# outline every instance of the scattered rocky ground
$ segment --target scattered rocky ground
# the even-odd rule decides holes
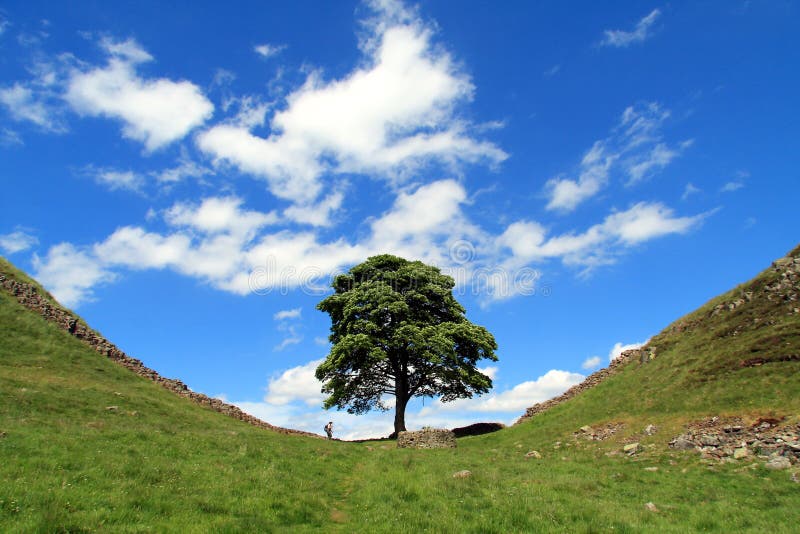
[[[624,428],[625,424],[621,422],[616,423],[609,423],[592,427],[587,425],[582,427],[576,432],[573,433],[573,437],[579,439],[583,439],[595,441],[601,441],[609,438]]]
[[[215,398],[211,398],[204,394],[191,391],[188,386],[179,380],[162,377],[155,371],[145,366],[140,360],[130,357],[102,336],[90,328],[72,312],[54,304],[35,286],[0,275],[0,287],[17,300],[20,304],[37,313],[50,322],[86,343],[99,353],[141,376],[159,384],[172,392],[223,414],[259,427],[285,434],[294,434],[315,437],[322,437],[312,433],[274,426],[244,412],[237,407]]]
[[[765,466],[772,469],[784,469],[800,462],[800,424],[784,424],[779,419],[763,417],[748,425],[739,417],[713,417],[687,425],[687,432],[676,437],[669,443],[672,448],[679,450],[698,450],[704,458],[725,461],[756,459],[766,460]]]

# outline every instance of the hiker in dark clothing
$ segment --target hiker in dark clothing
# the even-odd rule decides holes
[[[327,435],[327,439],[332,439],[333,429],[333,425],[332,421],[330,421],[325,425],[324,429]]]

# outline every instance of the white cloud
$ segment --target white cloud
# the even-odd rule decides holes
[[[38,239],[24,230],[18,229],[13,232],[6,234],[0,235],[0,247],[6,254],[13,254],[27,250],[39,243]]]
[[[300,318],[301,314],[301,308],[292,308],[294,309],[282,310],[278,312],[273,315],[273,319],[280,321],[290,319],[296,319]]]
[[[270,379],[267,388],[267,392],[264,398],[265,402],[279,406],[288,404],[295,401],[300,401],[309,406],[321,406],[325,396],[321,391],[322,383],[315,376],[315,370],[325,359],[317,359],[300,366],[288,369],[276,377]]]
[[[612,171],[617,167],[629,177],[626,185],[632,185],[652,176],[667,166],[692,144],[692,140],[687,140],[672,146],[662,141],[661,127],[670,116],[670,112],[656,103],[646,103],[627,107],[622,114],[618,123],[606,138],[595,141],[591,148],[583,156],[577,170],[578,178],[572,179],[563,175],[546,181],[544,193],[548,199],[547,209],[564,213],[573,211],[578,205],[595,196],[607,186]]]
[[[645,345],[649,340],[644,341],[644,342],[625,344],[618,342],[613,346],[609,352],[608,358],[609,362],[613,361],[621,355],[625,351],[637,349]]]
[[[604,154],[605,146],[602,141],[597,141],[581,161],[580,174],[577,181],[564,178],[558,178],[549,180],[546,185],[546,191],[549,198],[547,209],[551,210],[572,211],[582,202],[598,193],[607,183],[610,168],[619,155],[613,154]]]
[[[499,368],[496,366],[489,366],[482,368],[478,367],[478,371],[484,374],[490,378],[490,379],[495,380],[499,372]]]
[[[319,202],[315,204],[296,204],[291,206],[284,210],[283,215],[288,219],[295,222],[303,224],[309,224],[313,226],[327,226],[331,224],[331,214],[340,209],[345,195],[341,192],[334,192],[329,195]]]
[[[172,184],[180,182],[188,178],[200,178],[213,173],[212,169],[203,166],[187,158],[182,157],[176,166],[158,172],[152,173],[158,182],[164,184]]]
[[[292,345],[298,344],[303,340],[303,336],[298,331],[298,326],[294,321],[300,320],[301,314],[301,308],[282,310],[273,315],[273,319],[279,323],[277,330],[284,333],[284,337],[279,344],[274,347],[274,351],[279,352]]]
[[[561,69],[561,65],[560,64],[556,64],[550,68],[545,71],[544,70],[543,76],[546,78],[550,78],[557,74],[560,70]]]
[[[626,47],[632,44],[642,42],[651,36],[650,29],[661,13],[659,9],[655,9],[636,23],[636,25],[633,31],[613,30],[604,30],[604,39],[600,44],[604,46],[622,47]]]
[[[708,214],[684,217],[676,217],[671,209],[659,203],[651,203],[639,202],[627,210],[613,213],[607,216],[604,221],[589,228],[583,234],[568,233],[547,238],[545,229],[537,222],[519,221],[508,226],[504,233],[497,238],[498,245],[510,249],[516,258],[523,261],[540,260],[550,258],[560,258],[564,263],[591,267],[613,262],[613,258],[622,249],[659,237],[670,234],[683,234],[700,224]]]
[[[442,180],[421,186],[412,193],[401,192],[397,197],[391,210],[372,223],[373,241],[378,247],[391,249],[400,248],[410,244],[413,240],[439,233],[447,233],[455,222],[461,218],[461,206],[467,198],[465,189],[454,180]],[[421,253],[421,248],[413,256]]]
[[[279,352],[292,345],[298,344],[303,341],[303,337],[298,334],[295,327],[289,326],[286,330],[289,334],[280,341],[273,349],[275,352]]]
[[[678,151],[668,148],[664,143],[659,143],[654,147],[643,157],[638,160],[629,163],[627,171],[630,178],[629,184],[635,183],[645,178],[654,169],[662,169],[668,165],[678,155]]]
[[[93,178],[95,182],[111,190],[127,190],[136,192],[140,192],[145,182],[143,176],[132,171],[123,171],[111,168],[98,168],[90,165],[83,169],[83,173]]]
[[[3,127],[4,128],[0,128],[0,146],[4,146],[8,147],[18,145],[25,145],[20,135],[15,131],[11,129]]]
[[[89,254],[76,248],[68,243],[63,243],[50,248],[44,261],[37,254],[33,256],[34,277],[52,293],[58,301],[67,306],[73,306],[92,299],[92,289],[98,285],[112,281],[115,277],[112,273],[105,269]]]
[[[734,192],[744,187],[744,183],[741,181],[730,181],[725,184],[721,187],[720,191],[725,193],[728,192]]]
[[[702,220],[704,216],[684,217],[674,217],[671,209],[659,203],[638,203],[628,210],[608,216],[602,227],[603,232],[618,239],[627,245],[634,245],[655,238],[674,233],[682,234],[688,231]]]
[[[494,393],[470,399],[459,399],[445,404],[438,400],[418,412],[422,416],[427,416],[437,412],[458,411],[464,412],[468,411],[481,412],[506,413],[513,412],[517,413],[524,410],[532,405],[559,395],[574,385],[579,383],[586,377],[582,374],[553,369],[534,380],[520,383],[509,389],[500,393]]]
[[[268,58],[276,55],[283,51],[286,47],[286,45],[280,45],[263,44],[254,46],[254,51],[259,55],[264,58]]]
[[[657,102],[652,102],[628,107],[624,110],[617,128],[622,132],[621,136],[625,149],[631,149],[643,144],[657,142],[661,137],[660,130],[665,121],[671,117],[671,111],[662,108]]]
[[[174,234],[167,236],[149,232],[137,227],[126,226],[118,229],[104,241],[93,246],[94,255],[104,264],[123,266],[134,269],[160,269],[180,263],[187,258],[191,240],[188,235]]]
[[[581,364],[581,368],[585,370],[591,370],[596,369],[600,365],[602,361],[599,356],[595,356],[588,358]]]
[[[341,79],[324,81],[318,73],[311,73],[304,85],[286,97],[286,107],[274,114],[270,124],[271,135],[263,138],[252,134],[247,126],[226,124],[215,126],[198,135],[198,146],[217,161],[233,164],[243,172],[265,179],[274,195],[306,207],[313,204],[323,189],[320,182],[322,174],[364,173],[399,181],[421,166],[433,161],[452,166],[465,162],[500,162],[508,156],[494,145],[471,137],[467,123],[456,115],[456,106],[471,99],[475,87],[447,53],[431,44],[432,32],[398,4],[391,8],[381,4],[377,21],[367,27],[371,33],[361,43],[364,59],[360,66]]]
[[[103,268],[168,269],[209,283],[217,288],[239,294],[283,292],[296,288],[317,296],[327,290],[331,276],[373,254],[390,253],[436,265],[455,276],[461,289],[497,299],[523,294],[540,276],[527,265],[553,258],[588,269],[613,262],[617,256],[630,247],[664,235],[685,233],[700,224],[709,213],[685,217],[675,216],[671,209],[659,203],[639,203],[624,211],[614,212],[582,233],[568,233],[550,236],[543,225],[530,221],[515,221],[499,236],[491,235],[470,222],[462,210],[468,198],[463,186],[453,180],[440,180],[400,193],[390,209],[369,223],[368,232],[353,243],[342,237],[324,240],[316,233],[290,230],[265,231],[266,227],[279,221],[277,214],[245,210],[237,197],[210,197],[197,204],[177,203],[162,213],[172,230],[167,233],[155,233],[136,226],[123,227],[91,248],[94,260]],[[485,269],[507,275],[506,280],[485,279]],[[527,272],[523,287],[514,275]],[[301,337],[290,333],[288,340]],[[459,253],[463,247],[466,259]]]
[[[702,192],[702,190],[691,183],[687,183],[685,187],[684,191],[681,197],[681,199],[685,201],[691,196],[698,193]]]
[[[262,227],[278,222],[278,217],[274,212],[266,213],[243,210],[242,206],[243,200],[237,197],[211,197],[203,200],[200,204],[180,203],[175,204],[165,212],[165,220],[171,225],[180,227],[185,226],[207,234],[228,233],[235,235],[251,236]]]
[[[29,121],[46,131],[57,133],[63,133],[66,129],[51,106],[44,100],[42,95],[19,82],[10,87],[0,89],[0,103],[6,107],[14,120],[19,121]]]
[[[123,136],[142,142],[149,152],[180,139],[193,129],[201,125],[212,115],[214,107],[197,86],[187,81],[173,81],[165,78],[155,79],[145,79],[136,74],[137,65],[153,60],[152,56],[143,49],[133,39],[121,42],[102,40],[101,45],[110,57],[106,66],[83,71],[75,70],[68,80],[65,99],[79,113],[91,116],[102,116],[123,120]]]

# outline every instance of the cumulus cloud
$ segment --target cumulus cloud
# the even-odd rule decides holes
[[[661,128],[670,115],[670,111],[664,109],[657,103],[646,103],[627,107],[622,114],[618,123],[607,137],[596,141],[584,155],[577,169],[577,178],[573,179],[564,175],[548,180],[545,186],[545,194],[548,199],[547,209],[564,213],[573,211],[578,205],[595,196],[607,186],[612,172],[616,167],[628,177],[626,185],[630,186],[651,177],[666,167],[685,150],[692,145],[692,140],[686,140],[671,146],[662,140]]]
[[[598,356],[595,356],[588,358],[581,364],[581,368],[585,370],[591,370],[595,369],[601,365],[602,359]]]
[[[180,202],[175,204],[165,212],[165,219],[169,224],[179,227],[187,227],[208,234],[230,233],[234,235],[251,236],[262,227],[278,222],[279,218],[275,212],[264,213],[255,211],[242,209],[243,200],[238,197],[232,196],[228,197],[210,197],[203,200],[198,204]]]
[[[515,221],[499,235],[493,235],[474,225],[464,213],[463,206],[468,200],[465,188],[454,180],[440,180],[398,194],[394,204],[385,212],[368,223],[360,240],[351,241],[342,236],[323,240],[318,233],[269,228],[282,220],[277,214],[244,209],[242,200],[236,197],[210,197],[199,203],[177,203],[161,213],[170,230],[164,233],[152,232],[138,226],[121,227],[105,239],[87,248],[87,254],[103,269],[167,269],[202,280],[220,289],[243,295],[254,292],[262,295],[299,288],[310,294],[321,294],[327,290],[330,276],[374,254],[389,253],[439,266],[454,276],[462,289],[487,294],[494,300],[522,294],[538,279],[538,273],[527,266],[550,259],[559,259],[565,264],[590,268],[614,262],[617,256],[634,246],[665,235],[685,233],[698,226],[709,213],[680,217],[661,203],[639,203],[623,211],[612,212],[601,222],[583,231],[551,235],[543,225],[534,221]],[[531,274],[519,284],[517,278],[498,280],[486,273],[500,274]],[[461,258],[461,247],[468,257]]]
[[[68,243],[63,243],[50,248],[45,258],[41,258],[37,255],[33,256],[34,277],[41,283],[54,295],[57,300],[66,306],[73,306],[92,299],[92,289],[100,284],[110,282],[115,278],[114,274],[107,270],[95,260],[92,256]]]
[[[344,194],[339,191],[330,194],[317,203],[305,204],[295,204],[284,210],[283,215],[288,219],[298,223],[322,227],[331,225],[331,217],[342,205],[344,198]]]
[[[411,172],[431,162],[438,162],[450,166],[465,162],[500,162],[508,156],[491,143],[473,138],[468,123],[457,115],[457,106],[471,99],[475,87],[447,53],[432,44],[433,32],[398,3],[376,3],[378,18],[366,26],[368,35],[361,41],[362,60],[357,68],[341,79],[324,80],[319,72],[312,73],[301,87],[287,96],[285,107],[274,114],[269,125],[271,135],[259,137],[242,124],[219,124],[198,135],[198,146],[219,163],[226,162],[249,174],[265,179],[275,196],[306,206],[312,206],[322,191],[321,175],[332,176],[348,173],[366,173],[401,181]]]
[[[0,248],[7,254],[13,254],[27,250],[39,243],[38,239],[33,235],[21,229],[18,229],[13,232],[0,235]]]
[[[460,399],[446,403],[437,400],[429,406],[425,407],[418,413],[422,416],[427,416],[437,412],[456,411],[468,411],[502,413],[518,413],[530,406],[561,394],[572,386],[579,383],[586,377],[582,374],[553,369],[534,380],[522,382],[501,393],[493,393],[470,399]]]
[[[137,69],[141,64],[152,61],[153,57],[132,39],[120,42],[104,39],[100,44],[108,55],[107,65],[86,70],[75,70],[68,79],[65,98],[77,113],[90,116],[101,116],[122,120],[124,137],[144,143],[146,150],[152,151],[182,138],[193,129],[203,124],[213,114],[214,106],[203,94],[199,87],[188,81],[175,81],[164,78],[148,79],[139,76]]]
[[[269,380],[264,401],[275,405],[285,405],[298,400],[308,406],[314,406],[321,407],[325,396],[321,393],[322,383],[315,376],[315,370],[325,359],[312,360],[306,364],[288,369],[276,377]]]
[[[629,47],[631,44],[643,42],[653,35],[650,32],[652,26],[661,14],[660,10],[656,8],[643,18],[639,20],[632,31],[616,30],[604,30],[604,39],[599,43],[603,46],[610,46],[620,48]]]

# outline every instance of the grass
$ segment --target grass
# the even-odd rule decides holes
[[[800,353],[800,321],[785,306],[757,299],[730,312],[712,315],[714,306],[752,288],[751,284],[734,290],[675,323],[652,341],[658,357],[643,366],[635,363],[594,389],[522,424],[491,434],[460,439],[457,450],[397,450],[392,442],[339,443],[261,430],[198,406],[108,361],[81,343],[0,293],[0,433],[0,532],[270,532],[274,531],[405,532],[682,532],[691,531],[792,532],[800,521],[799,488],[786,471],[766,471],[760,462],[706,463],[695,454],[669,450],[666,443],[691,420],[714,415],[776,415],[795,422],[800,412],[800,361],[783,361],[745,368],[738,363],[755,355],[767,359]],[[624,422],[623,431],[603,443],[577,440],[572,435],[581,425]],[[645,450],[632,458],[618,453],[626,439],[641,441]],[[653,437],[640,434],[650,422],[661,428]],[[753,284],[769,284],[774,273],[766,272]],[[540,450],[542,459],[525,459],[528,450]],[[467,468],[473,474],[458,480],[452,474]],[[644,508],[654,502],[657,513]]]

